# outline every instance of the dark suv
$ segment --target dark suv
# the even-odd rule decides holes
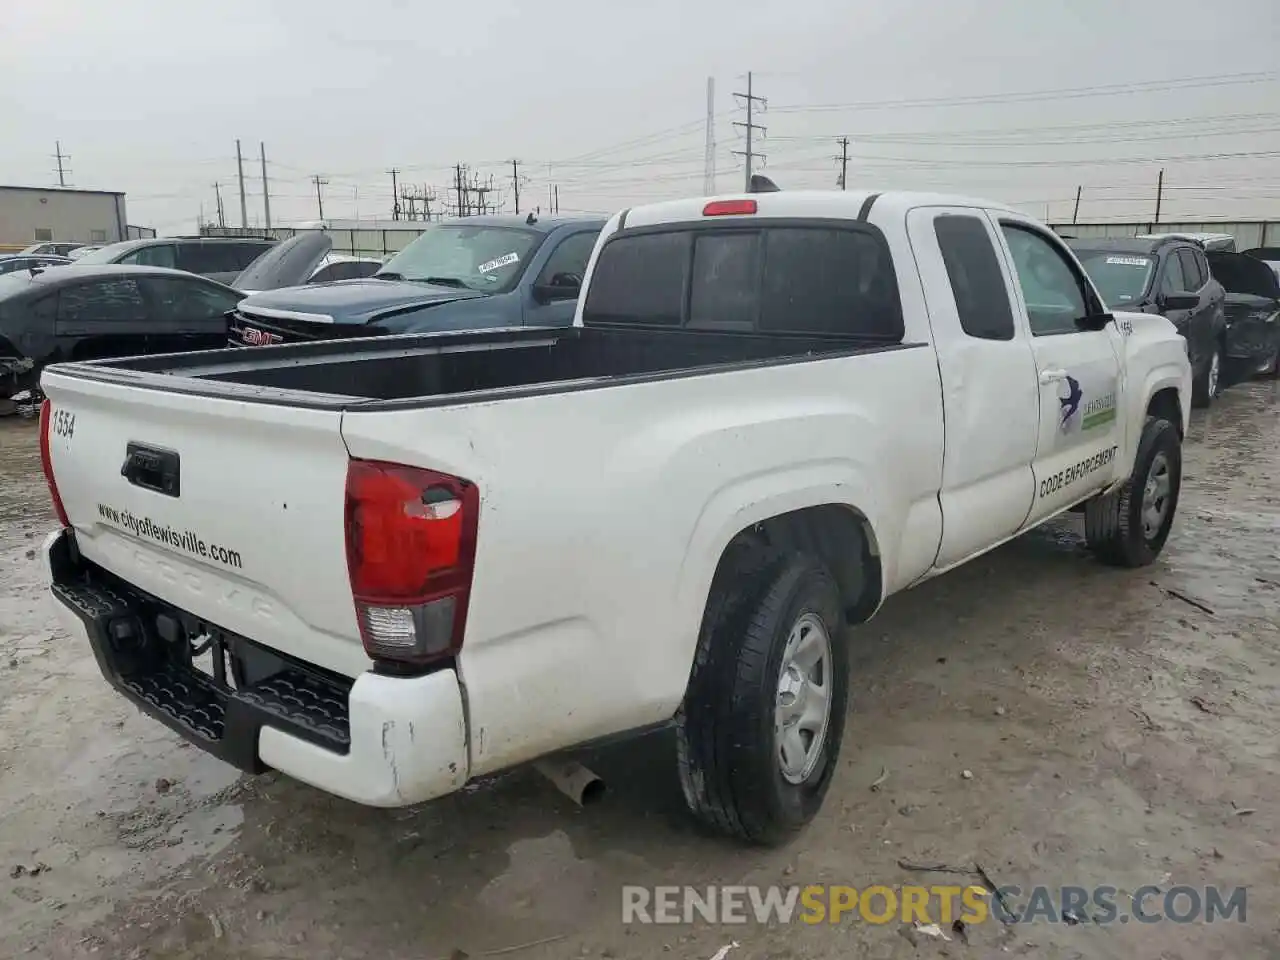
[[[1159,314],[1168,318],[1188,341],[1188,350],[1194,377],[1193,403],[1207,407],[1219,393],[1225,352],[1225,290],[1212,274],[1203,248],[1194,241],[1176,237],[1120,238],[1071,239],[1067,241],[1111,309]]]
[[[253,261],[276,242],[270,239],[203,237],[168,237],[119,242],[102,247],[79,258],[76,262],[83,265],[121,264],[178,269],[229,284]]]

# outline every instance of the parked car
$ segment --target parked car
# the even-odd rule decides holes
[[[1180,233],[1174,233],[1155,233],[1138,235],[1136,239],[1149,240],[1180,239],[1197,243],[1203,250],[1218,252],[1236,252],[1236,243],[1234,235],[1196,232]]]
[[[782,192],[636,206],[609,219],[588,266],[574,327],[436,333],[236,351],[55,366],[44,372],[43,459],[61,529],[44,543],[57,607],[70,635],[93,649],[102,673],[122,696],[212,754],[252,771],[269,767],[360,803],[395,807],[443,796],[474,778],[606,737],[673,725],[684,798],[712,828],[757,843],[783,842],[816,814],[837,771],[851,679],[845,625],[867,620],[886,598],[1072,508],[1083,509],[1088,544],[1103,562],[1137,568],[1160,554],[1175,516],[1192,379],[1184,339],[1160,316],[1108,312],[1081,266],[1050,229],[1005,205],[914,193]],[[470,244],[448,258],[433,245],[402,264],[483,284]],[[489,258],[540,238],[517,235],[482,247]],[[385,281],[347,281],[307,295]]]
[[[67,254],[68,258],[72,260],[78,260],[90,253],[102,249],[102,245],[94,245],[92,244],[78,247]]]
[[[1233,376],[1244,377],[1260,374],[1275,376],[1280,372],[1280,276],[1272,265],[1252,255],[1209,252],[1207,257],[1214,276],[1226,290],[1225,311],[1226,320],[1225,351]]]
[[[0,276],[0,371],[7,375],[0,379],[0,400],[11,399],[34,388],[45,365],[55,362],[204,349],[225,345],[226,316],[241,296],[224,285],[184,272],[155,268],[110,265],[100,266],[73,264],[44,272],[14,272]]]
[[[236,278],[252,261],[276,242],[271,239],[204,237],[173,237],[141,239],[110,244],[78,258],[80,264],[126,264],[177,269],[197,274],[228,284]]]
[[[26,255],[41,256],[48,255],[62,257],[68,257],[70,253],[83,247],[84,244],[72,242],[50,241],[45,241],[33,244],[19,251],[19,255]]]
[[[1244,251],[1244,254],[1260,260],[1266,263],[1279,278],[1280,276],[1280,247],[1260,247]]]
[[[361,337],[396,333],[525,326],[569,326],[588,260],[604,219],[559,217],[539,219],[531,215],[474,217],[432,225],[367,279],[303,286],[332,245],[324,232],[301,234],[285,242],[236,281],[242,288],[269,290],[246,298],[233,317],[228,336],[232,345],[255,346],[302,340]]]
[[[293,286],[366,278],[374,275],[384,266],[384,259],[332,253],[332,238],[322,231],[309,238],[305,236],[297,242],[290,240],[272,247],[260,254],[230,285],[246,295]],[[317,257],[317,250],[324,251]],[[301,251],[292,255],[289,251]]]
[[[67,257],[48,255],[18,255],[6,256],[0,255],[0,274],[33,269],[41,270],[50,267],[64,265],[74,262]]]
[[[1203,248],[1194,240],[1174,235],[1149,238],[1072,239],[1068,243],[1111,308],[1166,316],[1186,338],[1195,379],[1195,405],[1208,406],[1220,391],[1226,346],[1225,290],[1212,274]]]

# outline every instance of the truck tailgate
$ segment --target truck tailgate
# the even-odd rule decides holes
[[[347,571],[344,542],[344,492],[348,455],[341,434],[342,413],[196,396],[88,379],[51,369],[41,383],[51,404],[50,459],[60,497],[84,557],[137,587],[212,624],[286,654],[348,676],[357,676],[370,665],[359,638]]]

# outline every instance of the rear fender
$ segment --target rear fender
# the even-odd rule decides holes
[[[884,544],[894,542],[901,532],[887,529],[887,512],[862,466],[848,461],[824,459],[738,480],[718,490],[702,509],[682,560],[676,594],[676,624],[683,644],[678,654],[691,665],[713,576],[727,547],[738,534],[775,516],[827,504],[846,505],[859,515],[869,529],[873,554],[879,552]],[[889,568],[896,558],[881,555],[882,583],[894,582]]]

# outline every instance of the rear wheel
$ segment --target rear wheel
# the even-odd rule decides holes
[[[685,701],[677,718],[679,772],[686,801],[693,814],[716,831],[758,844],[775,845],[786,841],[817,815],[834,773],[843,731],[848,692],[848,658],[842,635],[844,625],[837,585],[823,563],[804,553],[758,555],[713,586]]]
[[[1116,566],[1137,567],[1151,564],[1160,553],[1168,537],[1176,511],[1180,491],[1181,471],[1181,443],[1176,427],[1161,417],[1147,416],[1131,476],[1117,492],[1088,501],[1085,513],[1086,538],[1089,548],[1104,562]]]

